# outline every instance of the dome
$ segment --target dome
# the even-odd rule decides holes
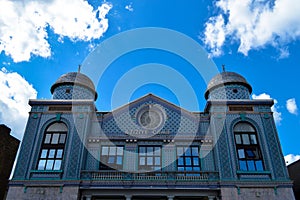
[[[233,84],[237,84],[245,86],[249,91],[250,94],[252,92],[252,88],[250,84],[248,83],[244,77],[234,72],[223,72],[213,77],[210,81],[207,86],[207,89],[205,93],[205,98],[208,99],[208,96],[211,91],[216,88],[221,86]]]
[[[57,80],[52,86],[50,90],[52,94],[53,94],[56,88],[62,85],[73,85],[82,86],[90,90],[94,93],[95,93],[95,99],[97,98],[97,94],[95,91],[95,87],[93,83],[90,78],[83,74],[79,72],[72,72],[65,74],[58,78]]]

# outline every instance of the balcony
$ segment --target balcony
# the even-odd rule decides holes
[[[132,181],[136,182],[143,181],[151,181],[156,182],[154,181],[160,182],[158,181],[183,182],[191,182],[198,181],[196,182],[207,181],[216,181],[220,178],[217,172],[201,172],[187,171],[183,172],[179,171],[173,172],[157,172],[137,173],[133,173],[117,171],[81,171],[81,179],[83,180],[100,181],[123,181],[121,182]]]

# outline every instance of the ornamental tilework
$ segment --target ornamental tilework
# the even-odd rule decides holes
[[[287,175],[286,168],[283,167],[284,165],[283,157],[281,152],[280,149],[279,143],[277,142],[276,133],[274,126],[273,120],[270,118],[268,119],[264,119],[263,122],[267,139],[268,141],[268,146],[270,150],[271,154],[270,154],[274,170],[275,177],[280,179],[281,178],[285,178]],[[282,156],[277,156],[280,155]]]
[[[26,128],[20,151],[23,152],[19,155],[18,159],[18,163],[17,163],[14,175],[15,180],[16,179],[26,179],[26,175],[28,171],[29,163],[28,155],[31,155],[32,150],[34,143],[31,141],[35,141],[35,137],[38,129],[36,128],[40,125],[39,124],[40,119],[34,119],[30,117],[29,117]]]
[[[99,168],[100,151],[100,148],[95,148],[91,149],[91,148],[86,152],[87,154],[86,159],[85,170],[98,170]]]
[[[53,99],[94,99],[94,95],[93,92],[86,88],[85,87],[69,85],[61,85],[63,86],[58,86],[53,93]]]
[[[231,85],[226,85],[223,87],[221,87],[217,88],[210,92],[209,99],[250,99],[250,96],[249,91],[245,86],[233,84]]]
[[[215,138],[218,139],[217,143],[215,147],[217,152],[218,152],[218,160],[220,168],[220,178],[223,179],[232,179],[233,177],[232,172],[231,163],[227,161],[232,160],[232,159],[230,155],[230,151],[228,147],[228,134],[225,129],[223,123],[218,123],[219,120],[213,117],[212,115],[211,120],[211,126],[213,130],[211,131],[215,133]]]
[[[129,130],[134,130],[141,129],[137,122],[137,119],[135,118],[137,110],[144,105],[155,104],[158,102],[148,101],[140,104],[136,107],[129,107],[129,110],[125,110],[122,112],[114,114],[108,119],[103,121],[102,130],[107,134],[114,133],[114,134],[118,133],[120,134],[125,132]],[[198,121],[196,117],[192,119],[184,114],[166,107],[163,107],[166,113],[167,118],[161,131],[168,131],[174,134],[179,133],[177,132],[184,133],[196,133],[198,130]]]

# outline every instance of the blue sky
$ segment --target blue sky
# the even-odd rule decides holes
[[[29,98],[51,99],[50,87],[61,74],[77,70],[78,65],[82,63],[82,71],[91,75],[87,64],[91,55],[106,41],[127,31],[149,27],[167,30],[175,34],[181,34],[197,43],[208,53],[207,62],[215,65],[203,64],[201,69],[209,73],[205,77],[180,55],[161,48],[140,48],[119,56],[108,67],[96,84],[99,97],[96,103],[99,110],[111,110],[148,93],[153,93],[192,111],[202,111],[205,105],[204,93],[208,79],[221,70],[224,63],[227,71],[234,71],[244,76],[253,88],[253,98],[274,98],[276,103],[273,109],[284,155],[289,162],[300,158],[300,150],[297,145],[300,138],[300,120],[297,106],[300,98],[298,86],[300,85],[299,71],[300,45],[300,6],[297,0],[247,0],[243,1],[227,0],[217,0],[213,1],[197,0],[182,1],[176,0],[136,0],[124,1],[68,0],[38,1],[30,0],[16,1],[0,0],[0,122],[12,127],[12,134],[18,138],[22,137],[28,114],[30,108],[27,103]],[[182,40],[177,43],[170,38],[159,38],[151,35],[146,38],[137,38],[123,42],[125,47],[147,39],[155,41],[161,39],[174,44],[174,48],[189,43]],[[125,92],[121,87],[131,85],[133,89]],[[189,95],[184,96],[181,91],[190,91]],[[128,83],[128,77],[132,77],[134,81]],[[185,103],[193,98],[193,104]],[[147,68],[154,70],[148,73]]]

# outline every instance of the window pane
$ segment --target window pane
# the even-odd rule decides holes
[[[240,170],[245,171],[247,171],[247,168],[246,161],[244,161],[240,160],[239,162]]]
[[[200,167],[193,167],[193,170],[196,171],[200,171]]]
[[[63,150],[62,149],[58,149],[57,151],[56,158],[62,158]]]
[[[241,140],[241,136],[238,134],[236,134],[235,137],[236,144],[242,144]]]
[[[44,170],[45,168],[46,160],[40,160],[38,164],[38,170]]]
[[[109,164],[114,164],[115,162],[115,156],[109,156],[108,161]]]
[[[198,156],[198,147],[192,147],[192,156]]]
[[[147,155],[153,155],[153,147],[147,147]]]
[[[177,147],[177,155],[180,156],[183,154],[183,148],[181,147]]]
[[[262,162],[261,160],[254,162],[256,163],[256,167],[257,171],[263,171],[263,167]]]
[[[191,166],[191,158],[190,157],[186,157],[185,159],[186,163],[186,166]]]
[[[157,171],[161,169],[158,165],[158,168],[157,166],[153,168],[156,172]]]
[[[257,144],[256,135],[252,134],[250,136],[251,144]]]
[[[41,155],[40,159],[41,158],[46,158],[47,156],[48,149],[47,151],[47,149],[43,149]]]
[[[182,165],[180,166],[184,165],[184,161],[183,157],[179,157],[181,158],[178,158],[178,165]]]
[[[49,153],[48,158],[54,158],[55,152],[57,150],[53,149],[50,149]]]
[[[47,160],[46,169],[47,170],[52,170],[53,168],[54,160]]]
[[[254,158],[255,156],[255,154],[252,149],[248,149],[246,150],[247,158]]]
[[[147,165],[153,165],[153,157],[147,157]]]
[[[155,165],[160,165],[160,157],[155,157]]]
[[[185,154],[186,156],[190,156],[191,154],[191,147],[190,149],[189,147],[185,149]]]
[[[160,147],[155,147],[154,152],[155,155],[160,155]]]
[[[122,156],[117,156],[117,163],[115,164],[119,165],[122,165]]]
[[[64,144],[65,142],[66,134],[60,134],[59,142],[60,144]]]
[[[56,133],[52,135],[52,139],[51,144],[58,144],[59,135],[60,134]]]
[[[102,155],[108,155],[108,147],[102,147]]]
[[[249,138],[248,134],[242,134],[243,144],[246,145],[250,144]]]
[[[60,170],[61,166],[61,160],[55,160],[54,167],[53,169],[56,170]]]
[[[109,148],[110,150],[109,151],[109,155],[116,155],[116,147],[113,147],[113,146]]]
[[[117,147],[117,155],[123,155],[123,147]]]
[[[241,158],[245,158],[244,149],[238,149],[238,156],[241,160]]]
[[[178,171],[184,171],[185,170],[184,167],[178,167]]]
[[[186,171],[192,171],[193,168],[191,167],[186,167]]]
[[[50,143],[51,135],[52,134],[46,134],[46,136],[44,142],[45,144],[49,144]]]
[[[199,158],[198,157],[194,157],[193,160],[193,166],[199,166]]]
[[[250,161],[247,161],[248,166],[248,170],[251,171],[255,171],[254,161],[252,160],[248,160]]]
[[[145,157],[140,157],[139,165],[145,165]]]

